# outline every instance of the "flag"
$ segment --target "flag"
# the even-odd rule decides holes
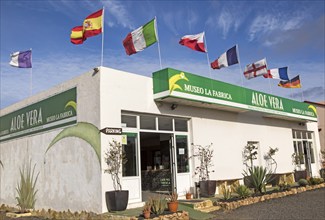
[[[129,33],[123,41],[123,45],[125,49],[127,55],[131,55],[143,50],[148,47],[157,42],[158,41],[158,37],[156,29],[156,19],[153,19],[144,25]]]
[[[98,34],[102,33],[102,25],[103,9],[100,10],[92,14],[87,17],[86,18],[83,23],[83,36],[86,38],[98,35]]]
[[[71,32],[70,39],[71,43],[76,44],[82,44],[86,39],[83,34],[83,26],[77,26],[73,28],[72,27]]]
[[[11,56],[11,60],[9,64],[14,67],[23,68],[32,68],[32,51],[30,50],[26,50],[28,51],[16,52],[12,53]]]
[[[211,68],[214,69],[219,69],[225,67],[227,67],[231,65],[236,64],[238,63],[237,50],[237,45],[233,47],[230,49],[226,51],[228,52],[223,53],[220,57],[213,62],[211,64]]]
[[[298,74],[297,76],[293,78],[290,80],[284,81],[280,81],[278,85],[279,86],[283,88],[301,88],[300,78]]]
[[[289,67],[284,67],[280,68],[272,69],[268,70],[268,73],[263,75],[264,78],[269,78],[285,80],[289,80],[287,72],[287,68]]]
[[[181,38],[181,41],[180,39],[179,44],[186,46],[193,50],[206,53],[207,51],[204,44],[204,32],[194,35],[187,35]]]
[[[244,76],[248,79],[249,79],[260,76],[266,74],[267,74],[267,67],[266,60],[265,58],[252,64],[250,64],[245,67]]]

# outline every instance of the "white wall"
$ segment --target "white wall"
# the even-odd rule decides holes
[[[255,163],[265,166],[264,154],[266,154],[270,147],[279,149],[274,158],[275,158],[278,164],[277,173],[292,172],[294,168],[291,162],[291,156],[293,151],[292,129],[297,129],[299,123],[282,119],[268,118],[263,117],[262,113],[256,112],[244,112],[240,113],[223,111],[219,110],[180,105],[174,110],[170,110],[171,103],[162,102],[156,103],[153,99],[153,89],[152,78],[142,76],[111,69],[107,68],[103,68],[101,75],[101,127],[121,127],[121,111],[132,111],[136,113],[162,114],[164,115],[184,117],[190,118],[191,134],[190,140],[195,144],[206,145],[213,143],[214,149],[214,168],[215,172],[211,174],[210,178],[220,180],[224,179],[241,178],[244,167],[242,159],[242,152],[244,147],[248,141],[256,141],[260,143],[259,158]],[[112,190],[111,182],[108,175],[104,175],[103,182],[102,195],[108,190]],[[117,136],[102,136],[102,151],[107,150],[108,142]],[[316,126],[308,126],[312,130],[317,131],[317,122],[308,124],[316,124]],[[107,210],[106,209],[103,196],[103,211]],[[196,176],[192,181],[197,181]]]
[[[102,67],[100,73],[95,74],[91,71],[54,88],[25,100],[0,111],[2,115],[6,114],[73,87],[77,85],[78,122],[85,121],[93,124],[100,129],[106,127],[121,127],[121,111],[132,111],[136,113],[158,114],[190,118],[190,128],[189,132],[191,143],[203,145],[213,143],[214,151],[214,171],[209,179],[222,179],[241,178],[244,167],[242,160],[242,150],[248,141],[258,141],[260,144],[258,164],[265,165],[263,157],[270,147],[280,148],[275,157],[278,164],[278,172],[289,172],[293,170],[291,159],[293,149],[291,129],[301,129],[297,122],[263,117],[261,113],[255,112],[246,112],[240,113],[180,105],[175,110],[171,110],[170,103],[156,103],[153,99],[153,84],[151,78]],[[19,169],[25,161],[32,160],[40,174],[37,187],[39,191],[37,195],[36,208],[50,208],[58,210],[84,210],[98,212],[106,212],[105,192],[114,189],[110,176],[102,171],[105,169],[104,154],[108,148],[108,143],[113,139],[120,140],[121,136],[107,135],[101,134],[101,167],[99,164],[96,155],[86,142],[77,138],[67,138],[60,141],[44,156],[45,151],[49,143],[63,128],[60,128],[32,136],[28,136],[4,142],[0,146],[0,158],[4,165],[4,169],[0,168],[0,202],[15,206],[16,186],[19,179]],[[123,188],[131,190],[131,198],[141,184],[134,179],[134,185],[122,181]],[[315,144],[318,151],[319,143],[317,129],[317,123],[307,123],[308,129],[315,131]],[[197,180],[195,176],[193,182]]]
[[[58,142],[45,154],[46,149],[52,140],[63,128],[60,128],[33,135],[23,137],[3,142],[0,145],[0,158],[3,163],[4,167],[0,169],[0,202],[12,206],[16,206],[17,202],[15,198],[17,194],[16,190],[17,184],[20,179],[19,168],[31,159],[33,164],[37,164],[35,170],[39,175],[36,187],[38,191],[37,194],[36,209],[49,208],[56,210],[66,210],[79,211],[84,210],[97,212],[101,212],[101,168],[94,150],[84,141],[78,138],[66,138]],[[88,122],[98,126],[100,121],[99,114],[99,74],[93,76],[93,71],[89,72],[51,89],[9,107],[1,110],[1,116],[34,103],[77,86],[77,122]]]

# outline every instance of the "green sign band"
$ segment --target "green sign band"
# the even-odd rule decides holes
[[[77,122],[76,90],[77,88],[74,88],[48,98],[39,102],[33,104],[8,114],[0,117],[0,142],[28,135],[37,133],[48,130],[73,124]]]
[[[185,72],[169,68],[153,73],[154,97],[155,100],[162,100],[172,98],[186,99],[191,101],[207,103],[220,105],[255,111],[264,112],[271,114],[285,116],[313,121],[317,121],[317,117],[316,108],[312,105],[280,97],[249,89],[211,79]]]

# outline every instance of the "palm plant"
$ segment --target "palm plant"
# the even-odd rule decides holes
[[[33,209],[35,205],[36,199],[36,194],[38,190],[36,190],[36,183],[39,175],[39,171],[35,178],[34,174],[36,163],[31,171],[31,159],[28,165],[23,166],[23,169],[20,169],[20,181],[16,189],[18,195],[16,198],[17,202],[18,202],[17,206],[19,206],[21,211],[22,212],[26,212],[26,209]]]
[[[241,199],[249,197],[251,194],[251,192],[247,186],[243,185],[239,185],[235,187],[234,188],[234,192],[238,194],[239,198],[241,198]]]
[[[251,183],[254,188],[255,193],[259,192],[259,193],[263,194],[266,190],[265,187],[267,183],[271,180],[271,173],[268,172],[267,169],[261,166],[253,166],[255,167],[250,167],[248,170],[248,172],[244,171],[244,176],[249,176],[248,181]]]

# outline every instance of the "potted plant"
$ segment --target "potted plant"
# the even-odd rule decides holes
[[[186,200],[190,200],[192,196],[192,194],[190,190],[191,189],[187,190],[186,191],[185,197],[186,195]]]
[[[307,179],[307,172],[306,170],[302,170],[301,165],[303,163],[304,157],[302,154],[293,153],[291,157],[292,157],[292,163],[294,166],[294,175],[295,181],[297,181],[301,179]]]
[[[193,156],[193,157],[197,157],[200,163],[198,164],[200,165],[195,168],[195,174],[200,176],[199,177],[199,182],[200,196],[206,197],[210,197],[215,195],[216,188],[216,184],[217,184],[216,180],[210,180],[209,178],[209,174],[215,170],[210,171],[210,167],[214,166],[213,165],[212,161],[213,153],[213,149],[210,149],[212,145],[213,144],[211,144],[204,147],[200,145],[196,145],[193,147],[197,147],[197,149]]]
[[[150,218],[151,210],[151,206],[150,202],[147,201],[144,206],[143,209],[143,215],[145,219],[149,219]]]
[[[258,146],[257,146],[253,143],[248,143],[244,148],[242,153],[243,163],[245,165],[246,169],[247,170],[243,171],[247,173],[249,169],[253,169],[253,161],[257,159],[258,150]],[[244,179],[243,177],[244,183],[247,187],[251,188],[255,187],[251,184],[252,181],[250,176],[244,175]]]
[[[171,195],[170,193],[167,199],[167,205],[170,212],[177,212],[178,206],[178,196],[177,192],[173,191]]]
[[[106,199],[106,203],[108,211],[121,211],[126,209],[128,202],[129,190],[122,190],[122,188],[119,174],[123,164],[127,162],[121,143],[114,140],[108,144],[110,148],[105,153],[105,157],[104,157],[107,168],[103,171],[110,174],[113,181],[113,186],[115,190],[113,191],[107,191],[105,194]]]

